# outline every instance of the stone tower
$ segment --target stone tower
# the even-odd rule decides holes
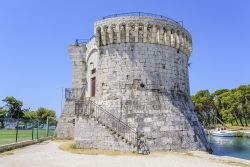
[[[131,131],[135,132],[138,144],[138,138],[143,138],[144,143],[151,151],[168,150],[180,150],[184,149],[193,150],[209,150],[210,146],[207,142],[203,129],[198,120],[193,108],[190,96],[188,70],[188,63],[192,50],[192,41],[191,34],[181,25],[175,21],[163,16],[141,13],[134,13],[123,15],[114,15],[103,18],[103,20],[96,22],[94,28],[94,37],[88,42],[80,44],[78,43],[69,47],[69,54],[72,60],[73,66],[73,87],[70,93],[68,101],[66,98],[64,110],[59,123],[57,135],[60,137],[73,137],[78,147],[89,148],[110,149],[128,151],[132,150],[136,145]],[[102,115],[107,112],[109,115]],[[126,130],[127,126],[131,130]],[[144,137],[138,137],[138,134]]]

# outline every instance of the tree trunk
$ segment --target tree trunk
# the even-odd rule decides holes
[[[0,122],[0,128],[4,128],[4,123],[2,119]]]
[[[237,120],[237,116],[235,110],[233,113],[235,120],[235,121],[238,127],[239,124]]]
[[[244,126],[241,116],[239,116],[239,119],[241,126],[245,127]]]
[[[237,117],[235,120],[237,127],[239,124],[237,120]]]
[[[244,116],[245,125],[248,126],[247,119],[245,115]]]

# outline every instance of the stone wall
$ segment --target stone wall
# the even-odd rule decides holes
[[[73,101],[65,101],[63,111],[58,122],[58,125],[56,131],[56,137],[59,138],[74,138],[74,137],[75,125],[74,127],[76,115],[75,114],[75,102]]]
[[[82,88],[83,85],[86,84],[86,73],[87,69],[86,62],[86,49],[87,49],[85,45],[83,44],[79,45],[70,45],[68,49],[68,53],[71,59],[72,63],[72,88]]]
[[[72,90],[71,94],[70,99],[67,99],[64,104],[63,111],[60,117],[57,128],[57,137],[60,138],[72,138],[74,137],[74,133],[75,127],[74,128],[76,114],[75,113],[75,104],[74,100],[79,99],[82,95],[83,87],[83,86],[87,84],[86,77],[87,66],[86,63],[86,45],[82,44],[78,45],[70,45],[68,48],[68,53],[71,59],[72,63]]]
[[[122,151],[128,152],[136,151],[136,148],[131,145],[128,145],[125,141],[114,134],[111,133],[108,129],[103,126],[99,124],[92,118],[85,118],[79,117],[77,120],[75,135],[74,139],[77,147],[79,148],[92,149],[101,149],[105,150]]]
[[[73,62],[77,66],[73,66],[73,87],[79,88],[85,84],[81,81],[86,81],[87,92],[86,97],[90,96],[89,92],[91,88],[90,79],[92,76],[91,70],[95,67],[96,87],[96,96],[91,98],[98,104],[124,122],[128,124],[141,133],[145,135],[147,144],[151,150],[179,150],[183,149],[194,150],[204,150],[211,149],[205,137],[203,129],[198,120],[193,108],[191,100],[189,87],[188,64],[189,58],[192,51],[192,39],[190,33],[179,24],[168,20],[158,19],[151,17],[128,16],[126,17],[118,17],[106,19],[96,22],[94,30],[95,36],[84,48],[70,47],[69,52]],[[93,148],[119,150],[128,150],[127,145],[122,144],[113,137],[109,132],[104,130],[92,120],[88,120],[80,117],[77,121],[76,133],[74,135],[78,147],[83,148]],[[71,110],[75,110],[73,108],[65,110],[61,119],[66,129],[75,129],[68,122],[72,119],[74,114],[64,114]],[[72,133],[62,129],[62,137]]]
[[[97,99],[98,103],[114,115],[130,125],[146,136],[150,150],[178,150],[182,149],[197,150],[205,150],[208,146],[204,137],[204,133],[202,128],[198,121],[193,109],[189,93],[188,68],[188,57],[174,48],[168,46],[152,44],[132,43],[122,43],[110,45],[100,47],[100,58],[97,71]]]

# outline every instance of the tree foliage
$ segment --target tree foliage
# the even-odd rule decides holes
[[[37,114],[37,118],[42,120],[46,120],[48,116],[49,117],[55,117],[55,111],[49,109],[43,108],[45,107],[42,107],[38,108],[36,112]]]
[[[23,115],[22,109],[21,109],[23,105],[23,102],[19,100],[18,101],[15,97],[11,96],[7,96],[6,98],[1,101],[5,102],[5,106],[4,107],[6,108],[8,117],[15,118],[21,118]]]
[[[24,112],[23,118],[27,120],[36,119],[37,119],[37,113],[33,111],[28,110],[30,109],[26,109],[22,111]]]
[[[36,111],[32,111],[29,109],[22,109],[23,103],[22,101],[16,99],[16,98],[12,96],[8,96],[2,100],[5,104],[3,107],[0,107],[0,126],[3,125],[3,119],[6,118],[12,118],[16,119],[18,118],[28,120],[35,119],[46,120],[48,116],[49,117],[56,117],[55,111],[42,107],[38,108]]]
[[[220,89],[211,94],[208,90],[201,90],[196,93],[192,98],[193,103],[198,116],[203,125],[208,126],[217,123],[218,120],[225,123],[229,123],[243,126],[248,126],[248,122],[250,119],[250,85],[242,85],[238,87],[239,88],[229,90],[227,89]]]

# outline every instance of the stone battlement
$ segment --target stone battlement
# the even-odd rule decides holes
[[[102,46],[114,44],[125,43],[144,43],[164,45],[175,48],[179,51],[189,56],[192,51],[192,38],[189,32],[185,29],[177,22],[170,20],[162,18],[156,18],[152,16],[118,16],[114,17],[109,17],[95,23],[95,31],[94,29],[96,42],[97,46]]]

